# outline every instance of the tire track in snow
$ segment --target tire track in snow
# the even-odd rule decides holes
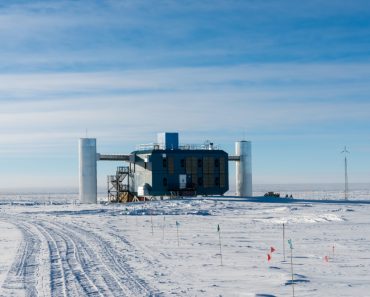
[[[65,263],[66,259],[62,253],[66,249],[60,246],[64,243],[62,241],[57,239],[50,234],[46,229],[39,225],[37,225],[40,231],[45,237],[47,241],[49,249],[50,269],[50,273],[51,277],[50,281],[51,291],[51,296],[81,296],[81,292],[74,282],[73,275],[71,275],[70,270],[67,263]]]
[[[33,229],[32,225],[23,222],[21,223],[10,218],[6,217],[7,222],[14,224],[22,232],[23,238],[20,244],[14,261],[1,288],[0,296],[9,297],[7,296],[19,295],[19,293],[26,296],[38,296],[42,295],[42,291],[39,295],[37,288],[38,284],[39,264],[39,254],[42,239],[37,232]]]
[[[77,296],[90,296],[94,297],[105,296],[119,297],[124,296],[160,296],[154,289],[150,288],[145,282],[137,277],[132,269],[126,262],[124,253],[116,250],[113,242],[100,236],[91,229],[78,226],[74,224],[59,222],[47,217],[30,217],[26,215],[19,215],[16,219],[4,215],[5,220],[14,224],[20,229],[23,235],[23,239],[19,247],[16,258],[11,267],[0,291],[0,296],[60,296],[64,297]],[[120,241],[130,246],[129,242],[119,234]]]
[[[54,284],[52,291],[52,296],[61,296],[58,289],[58,283],[62,281],[63,292],[63,296],[91,296],[95,297],[100,296],[110,296],[105,294],[110,292],[109,288],[102,286],[98,286],[96,283],[96,279],[90,276],[88,271],[95,265],[91,259],[86,259],[86,254],[84,250],[77,246],[76,242],[65,232],[54,229],[55,225],[51,225],[43,221],[38,223],[38,227],[43,229],[48,235],[49,241],[53,247],[50,254],[56,254],[58,262],[55,266],[56,275],[53,275],[52,284]],[[50,261],[53,268],[53,260]]]
[[[111,288],[121,289],[124,293],[124,296],[156,296],[152,289],[143,281],[134,276],[132,268],[125,262],[122,254],[112,247],[112,243],[106,241],[96,234],[91,230],[87,230],[72,224],[63,224],[52,222],[53,229],[57,229],[62,232],[68,232],[68,236],[75,238],[91,258],[95,259],[96,262],[102,264],[99,268],[100,271],[105,271],[105,280]],[[121,291],[121,293],[117,295],[113,294],[115,296],[123,296]],[[95,246],[96,248],[92,250],[91,246]]]

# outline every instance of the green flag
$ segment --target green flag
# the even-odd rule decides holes
[[[290,247],[290,249],[293,249],[292,240],[290,239],[289,238],[288,243]]]

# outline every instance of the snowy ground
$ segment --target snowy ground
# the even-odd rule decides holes
[[[294,203],[270,203],[227,198],[189,199],[122,205],[95,205],[89,206],[65,204],[67,200],[59,199],[59,205],[48,205],[50,200],[21,200],[11,203],[5,197],[0,204],[0,296],[260,296],[292,296],[290,251],[287,239],[293,239],[294,296],[370,296],[370,253],[370,205],[368,201],[357,203],[325,203],[321,201],[301,201]],[[282,223],[286,223],[286,261],[284,261],[282,231]],[[223,266],[221,266],[218,225],[220,229]],[[266,258],[272,246],[276,249],[269,263]],[[176,220],[179,224],[177,236]],[[328,263],[323,257],[328,256]]]

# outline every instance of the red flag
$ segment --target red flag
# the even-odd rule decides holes
[[[269,254],[268,254],[267,255],[268,263],[271,259],[271,255]]]
[[[329,262],[329,257],[327,256],[325,256],[324,259],[325,262]]]
[[[271,253],[275,252],[277,250],[273,247],[270,248]]]

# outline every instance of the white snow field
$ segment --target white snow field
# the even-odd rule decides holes
[[[260,297],[283,296],[293,296],[293,286],[295,296],[370,296],[370,202],[364,199],[361,203],[323,200],[289,200],[217,198],[170,200],[122,205],[107,204],[91,205],[76,205],[59,202],[57,206],[35,200],[16,200],[3,198],[0,202],[0,296],[256,296]],[[294,280],[292,285],[290,249],[287,240],[292,239]],[[271,262],[266,259],[271,247],[277,250],[271,254]],[[284,243],[282,226],[283,222],[286,226]],[[222,267],[219,240],[219,234],[221,239]],[[283,253],[283,245],[285,244],[286,262]],[[219,224],[221,233],[216,230]]]

